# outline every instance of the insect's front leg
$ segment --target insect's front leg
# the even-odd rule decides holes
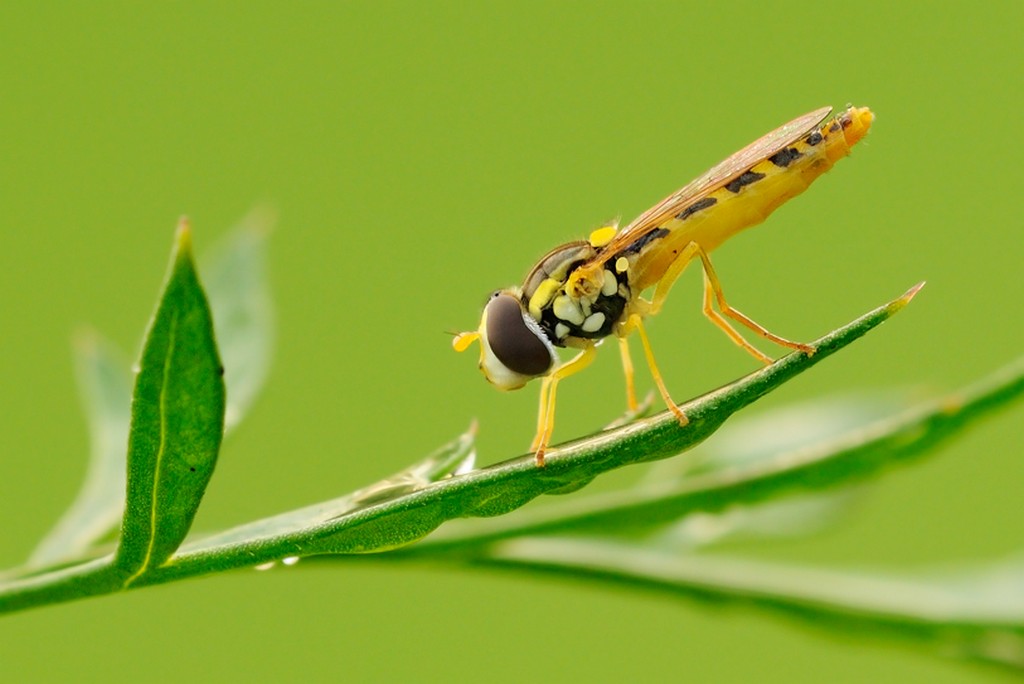
[[[569,361],[560,365],[556,369],[543,379],[541,390],[540,405],[538,420],[538,431],[531,445],[531,450],[535,451],[536,464],[540,467],[545,466],[544,455],[553,432],[556,391],[558,383],[563,379],[580,371],[592,363],[596,355],[596,346],[592,344],[587,344],[578,355]]]

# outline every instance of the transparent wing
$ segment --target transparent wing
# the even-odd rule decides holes
[[[615,254],[660,224],[680,213],[683,209],[733,180],[756,164],[787,147],[812,131],[824,121],[832,111],[832,107],[823,107],[792,120],[769,133],[737,152],[643,213],[615,236],[602,251],[602,256],[608,257]]]

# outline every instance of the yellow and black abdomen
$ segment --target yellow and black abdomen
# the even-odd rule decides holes
[[[849,153],[851,147],[866,135],[874,117],[868,108],[850,108],[799,139],[759,161],[721,186],[681,209],[676,215],[642,238],[649,242],[630,265],[633,287],[639,291],[659,281],[679,253],[691,242],[696,242],[708,253],[741,230],[761,223],[780,205],[804,191],[812,182],[831,168],[834,163]]]

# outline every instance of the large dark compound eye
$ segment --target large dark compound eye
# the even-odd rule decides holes
[[[517,298],[508,294],[497,294],[486,304],[486,335],[487,341],[495,357],[512,372],[527,376],[537,376],[546,373],[553,363],[551,351],[539,336],[544,334],[541,330],[531,328],[524,319],[524,313]]]

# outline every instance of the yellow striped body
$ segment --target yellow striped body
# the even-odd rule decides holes
[[[629,265],[630,285],[636,294],[658,282],[683,248],[693,241],[709,252],[740,231],[761,223],[781,204],[803,192],[817,178],[830,169],[835,162],[849,153],[851,147],[865,135],[873,119],[873,114],[866,108],[850,109],[784,148],[778,153],[758,162],[731,182],[723,185],[691,205],[710,204],[707,208],[678,213],[686,218],[672,218],[658,225],[668,232],[632,257]],[[744,184],[742,179],[758,177],[755,181]],[[822,139],[812,145],[819,134]]]
[[[528,313],[542,328],[555,346],[579,347],[618,331],[627,334],[621,327],[635,312],[644,315],[652,310],[639,295],[656,284],[665,292],[698,249],[706,255],[739,231],[759,223],[784,202],[804,191],[814,180],[825,172],[867,133],[874,116],[868,108],[851,108],[827,121],[828,109],[816,110],[755,141],[637,218],[633,223],[616,233],[613,227],[601,227],[586,240],[560,246],[541,259],[527,277],[521,292]]]

